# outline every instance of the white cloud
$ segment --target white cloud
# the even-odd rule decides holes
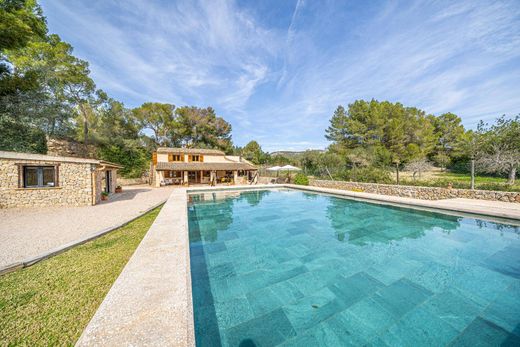
[[[208,97],[225,100],[224,106],[230,105],[231,109],[245,104],[248,98],[267,73],[268,67],[263,61],[276,51],[272,47],[276,44],[270,32],[259,27],[254,20],[244,13],[231,1],[180,1],[174,4],[163,4],[133,0],[113,3],[105,2],[86,3],[79,1],[56,1],[44,3],[44,8],[67,22],[57,26],[60,32],[67,25],[74,29],[62,34],[66,39],[80,43],[78,52],[91,62],[95,79],[101,87],[113,88],[130,96],[141,95],[152,96],[156,99],[171,99],[171,102],[211,103]],[[97,76],[102,72],[109,76]]]
[[[42,3],[51,28],[75,46],[79,55],[91,63],[93,74],[98,85],[132,105],[151,100],[183,104],[211,105],[234,126],[233,136],[240,145],[254,138],[270,150],[326,146],[324,131],[337,104],[345,105],[359,98],[398,101],[436,114],[451,111],[461,116],[466,125],[472,126],[481,118],[489,120],[503,113],[513,115],[520,111],[520,100],[520,3],[514,0],[495,2],[481,0],[422,2],[405,2],[389,1],[383,4],[336,1],[317,2],[294,0],[285,20],[264,16],[256,10],[255,3],[215,0],[161,2],[132,0],[124,1],[83,1],[47,0]],[[281,6],[276,0],[270,6]]]

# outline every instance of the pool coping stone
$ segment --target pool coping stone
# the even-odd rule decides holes
[[[188,230],[186,188],[174,190],[162,208],[159,214],[108,293],[76,344],[76,346],[141,346],[145,345],[162,346],[195,346],[192,304]]]
[[[349,197],[379,203],[419,208],[438,209],[455,214],[466,213],[473,217],[477,214],[520,221],[520,213],[472,206],[457,206],[440,204],[436,201],[423,200],[348,191],[336,189],[286,184],[263,184],[252,186],[202,187],[180,188],[173,191],[151,227],[121,273],[77,342],[76,346],[92,346],[103,345],[118,346],[141,345],[168,346],[195,346],[193,310],[191,291],[191,282],[188,225],[187,216],[187,193],[194,192],[236,190],[253,190],[275,188],[288,188]]]

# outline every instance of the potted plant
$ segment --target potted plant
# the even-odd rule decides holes
[[[106,192],[102,192],[101,196],[101,200],[105,201],[106,200],[108,199],[108,195],[110,195]]]
[[[115,189],[115,193],[121,193],[122,192],[122,188],[119,184]]]

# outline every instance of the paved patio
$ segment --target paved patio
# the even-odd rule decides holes
[[[0,209],[0,268],[13,263],[22,261],[42,254],[62,245],[93,235],[102,230],[116,226],[138,216],[148,209],[166,200],[174,188],[152,188],[147,186],[124,187],[123,193],[112,195],[109,200],[95,206],[75,207],[60,207],[13,209]]]

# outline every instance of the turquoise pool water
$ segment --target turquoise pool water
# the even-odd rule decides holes
[[[197,346],[363,346],[437,346],[450,345],[479,346],[520,345],[520,228],[481,220],[373,204],[292,190],[254,191],[191,194],[188,206],[192,286]]]

